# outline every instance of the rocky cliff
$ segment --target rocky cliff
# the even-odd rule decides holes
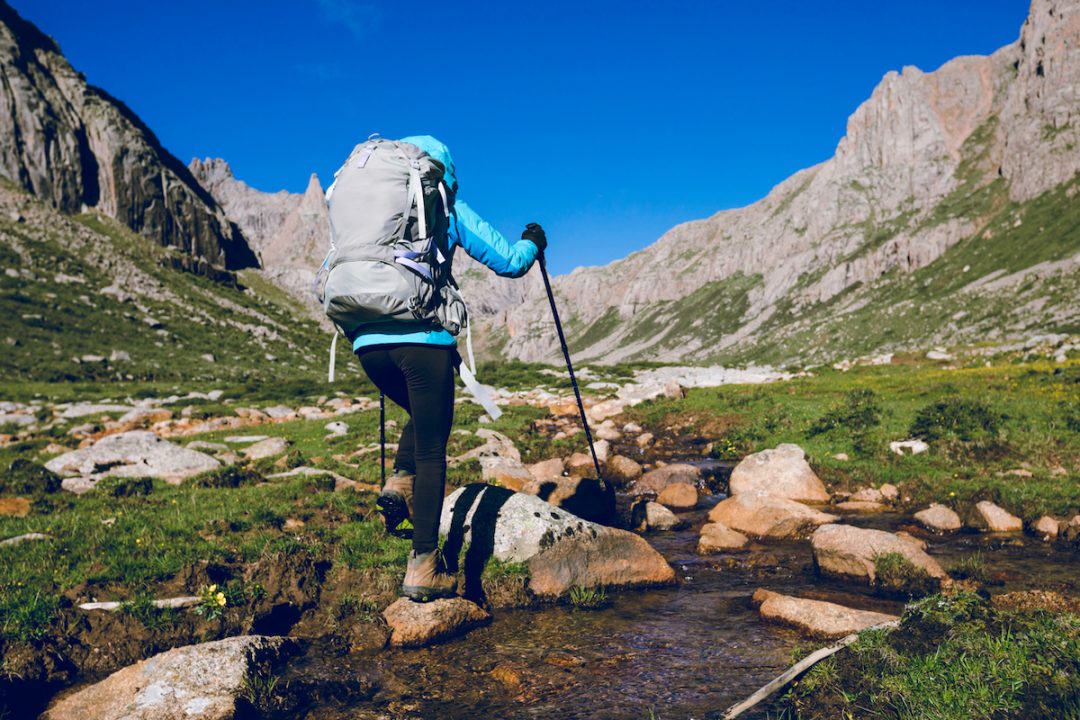
[[[56,43],[0,0],[0,176],[31,192],[59,210],[70,213],[88,209],[101,212],[160,244],[220,267],[238,268],[256,265],[256,259],[243,236],[181,162],[171,155],[133,112],[104,91],[91,86],[67,62]]]
[[[1034,0],[1019,40],[987,57],[961,57],[928,74],[914,67],[887,74],[870,98],[853,113],[833,159],[793,175],[755,205],[675,227],[650,247],[604,267],[581,268],[555,282],[567,315],[572,347],[581,358],[603,361],[638,359],[743,362],[808,362],[857,353],[945,342],[969,342],[1041,331],[1076,331],[1080,240],[1076,197],[1080,164],[1080,0]],[[493,345],[510,358],[556,360],[559,350],[544,297],[535,291],[488,328]]]

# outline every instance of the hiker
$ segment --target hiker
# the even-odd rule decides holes
[[[409,184],[405,208],[414,201],[417,212],[402,219],[397,203],[380,227],[397,223],[393,231],[409,238],[434,238],[427,247],[382,241],[383,248],[352,250],[342,247],[341,255],[370,261],[357,272],[371,273],[366,284],[399,283],[402,276],[414,283],[421,300],[436,292],[432,311],[417,321],[416,300],[408,299],[412,315],[393,304],[380,316],[371,311],[368,320],[348,329],[339,318],[350,313],[358,290],[350,287],[348,303],[329,298],[331,284],[343,289],[345,282],[328,276],[327,312],[344,330],[366,373],[382,393],[404,409],[410,417],[402,432],[392,473],[376,501],[389,532],[407,518],[413,525],[412,548],[403,585],[403,594],[420,602],[455,595],[456,578],[446,570],[438,548],[438,528],[445,494],[446,448],[452,425],[455,387],[454,372],[462,362],[455,335],[467,322],[462,301],[448,272],[457,246],[498,275],[514,278],[524,275],[547,246],[544,230],[537,224],[528,224],[519,241],[512,244],[457,197],[456,169],[447,146],[431,136],[412,136],[396,141],[376,140],[357,146],[334,183],[362,185],[364,190],[355,190],[358,204],[373,204],[371,186],[381,175]],[[350,212],[362,213],[361,207],[345,207],[346,200],[338,196],[339,213],[331,200],[331,222],[337,246],[347,233],[338,225],[371,222],[372,209],[353,220]],[[332,186],[327,196],[350,191]],[[423,185],[423,193],[413,193],[412,185]],[[378,280],[379,271],[388,273],[390,279]],[[462,369],[463,380],[469,381],[472,373]],[[330,305],[341,308],[336,319]],[[405,273],[393,263],[412,271]]]

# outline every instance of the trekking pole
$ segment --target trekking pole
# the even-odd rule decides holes
[[[386,437],[385,414],[385,396],[380,390],[379,407],[380,437],[380,461],[381,487],[385,487],[386,475]]]
[[[553,316],[555,325],[567,367],[570,379],[575,395],[581,419],[589,446],[598,480],[608,484],[603,480],[599,462],[597,457],[582,398],[574,373],[570,356],[564,333],[562,328],[546,266],[544,253],[539,254],[539,264]]]

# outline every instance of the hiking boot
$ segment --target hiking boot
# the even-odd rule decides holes
[[[426,602],[440,598],[454,597],[456,594],[457,578],[445,571],[440,551],[436,549],[420,555],[411,550],[402,589],[405,596],[416,602]]]
[[[413,510],[413,488],[415,476],[401,471],[397,471],[388,478],[376,502],[378,508],[384,519],[385,527],[388,532],[395,533],[398,526],[402,521],[412,518]]]

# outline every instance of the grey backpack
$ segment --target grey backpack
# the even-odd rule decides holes
[[[448,230],[453,218],[454,193],[443,183],[444,169],[442,164],[412,144],[373,137],[355,147],[326,193],[331,229],[331,247],[315,284],[326,278],[319,297],[327,315],[346,336],[363,324],[384,321],[415,323],[419,329],[442,327],[456,336],[467,323],[466,310],[450,274],[452,255],[448,241]]]

